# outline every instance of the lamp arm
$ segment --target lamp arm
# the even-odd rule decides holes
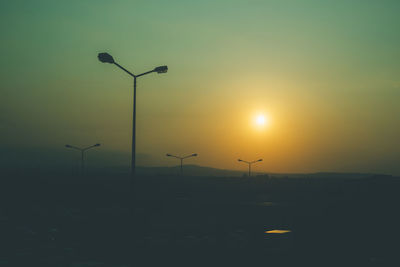
[[[152,71],[149,71],[142,73],[138,75],[135,76],[138,77],[154,72],[154,70],[150,70]]]
[[[183,159],[183,158],[173,155],[169,154],[169,157],[175,157],[173,158]]]
[[[82,151],[83,149],[78,147],[72,146],[71,145],[67,148],[70,148]]]
[[[96,145],[94,145],[81,149],[85,151],[86,150],[96,147]]]
[[[132,73],[130,72],[126,69],[117,63],[115,61],[114,64],[127,73],[131,76],[135,78],[137,77]]]

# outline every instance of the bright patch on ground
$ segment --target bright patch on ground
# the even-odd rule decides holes
[[[267,234],[282,234],[289,233],[292,231],[290,230],[269,230],[264,232]]]

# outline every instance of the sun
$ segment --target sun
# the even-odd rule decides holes
[[[264,126],[266,123],[266,117],[264,115],[260,114],[261,115],[257,115],[255,119],[255,123],[259,126]]]
[[[253,127],[258,130],[263,130],[270,126],[270,118],[267,113],[261,112],[257,112],[259,113],[253,113],[252,119],[251,120]]]
[[[270,120],[269,122],[269,118],[266,114],[262,113],[257,113],[259,114],[255,114],[253,118],[253,124],[256,128],[261,129],[263,129],[269,126]]]

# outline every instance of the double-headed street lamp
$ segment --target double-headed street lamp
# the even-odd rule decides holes
[[[180,171],[182,175],[183,173],[183,160],[187,158],[194,157],[196,157],[198,154],[195,153],[184,157],[177,156],[169,154],[166,154],[167,157],[173,157],[179,159],[180,159]]]
[[[67,148],[75,149],[80,151],[81,153],[81,175],[85,174],[84,173],[84,153],[85,151],[95,147],[98,147],[102,144],[98,143],[93,145],[92,146],[81,148],[69,145],[68,144],[64,146]]]
[[[251,175],[251,164],[262,161],[262,159],[260,159],[253,161],[249,162],[244,160],[238,159],[239,162],[243,162],[248,164],[249,166],[248,174],[250,178]]]
[[[165,73],[169,70],[167,66],[161,66],[157,67],[150,71],[149,71],[136,75],[130,72],[116,62],[115,62],[113,58],[110,54],[106,53],[99,53],[98,58],[101,62],[106,63],[114,64],[115,65],[127,73],[132,77],[133,77],[133,85],[134,89],[133,96],[133,113],[132,136],[132,150],[131,169],[131,173],[133,177],[135,174],[135,164],[136,146],[135,142],[136,138],[136,81],[138,77],[151,73],[156,72],[160,74]]]

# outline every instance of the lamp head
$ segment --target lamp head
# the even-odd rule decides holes
[[[97,147],[101,145],[102,144],[98,143],[93,146]]]
[[[259,162],[263,160],[261,159],[258,160]]]
[[[195,157],[199,155],[197,153],[195,153],[191,155],[191,156]]]
[[[115,62],[113,58],[110,54],[106,53],[99,53],[98,55],[98,59],[103,63],[111,63],[111,64],[115,63]]]
[[[167,158],[168,157],[172,156],[170,154],[166,154]]]
[[[165,73],[168,71],[168,67],[164,65],[165,66],[160,66],[155,68],[153,71],[158,73],[160,73],[158,74]]]
[[[239,159],[237,160],[240,162],[243,160]]]
[[[65,145],[66,148],[71,148],[71,145],[67,145],[69,144]]]

